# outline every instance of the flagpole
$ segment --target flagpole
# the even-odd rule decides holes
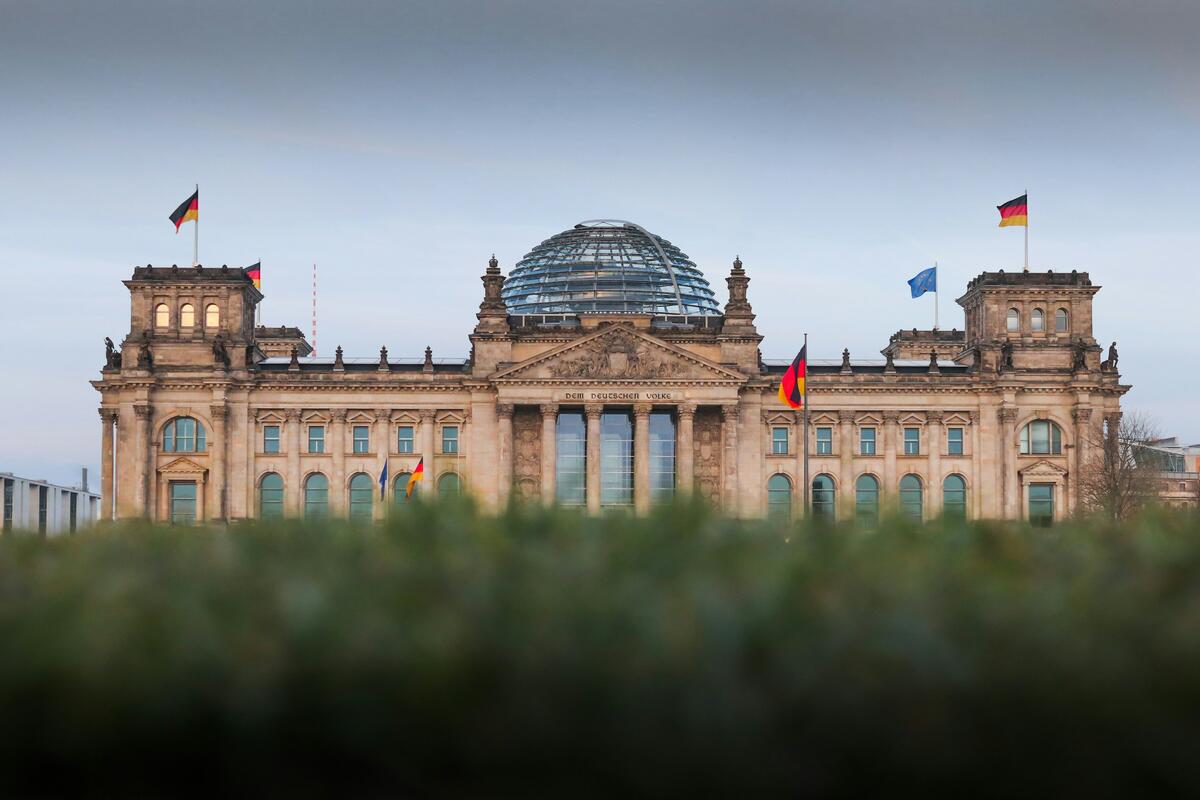
[[[803,511],[806,522],[811,521],[809,465],[809,411],[807,369],[808,362],[807,349],[807,333],[804,333],[804,351],[806,355],[804,362],[803,422],[803,478],[804,482],[803,501]]]
[[[198,252],[198,231],[199,223],[198,200],[198,182],[196,185],[197,208],[196,217],[194,221],[194,256],[193,265],[194,267],[199,265]]]
[[[1029,225],[1028,202],[1028,191],[1026,188],[1026,218],[1024,244],[1024,255],[1025,261],[1024,270],[1027,274],[1029,271]]]
[[[933,328],[935,332],[938,330],[939,322],[938,318],[939,308],[938,277],[937,273],[938,269],[938,263],[935,259],[934,275],[935,283],[934,293],[935,297],[935,320]]]

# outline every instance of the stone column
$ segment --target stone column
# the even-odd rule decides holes
[[[724,475],[723,483],[722,504],[724,512],[731,516],[739,516],[738,469],[738,427],[740,419],[740,408],[736,405],[721,405],[723,446],[722,463]]]
[[[899,413],[895,411],[883,411],[883,417],[884,477],[881,498],[884,502],[884,507],[894,506],[898,498],[897,447]]]
[[[286,499],[286,511],[291,516],[302,516],[304,507],[300,460],[301,436],[301,412],[295,408],[285,412],[286,418],[287,444],[287,474],[285,495]]]
[[[502,510],[508,504],[513,482],[513,422],[514,406],[510,404],[497,404],[496,409],[498,434],[497,441],[497,507]]]
[[[117,413],[111,410],[103,408],[98,410],[102,421],[101,469],[101,501],[100,520],[109,521],[114,519],[115,500],[113,475],[114,453],[114,427],[116,423]]]
[[[586,451],[586,503],[589,513],[598,513],[600,509],[600,462],[601,458],[600,437],[600,424],[604,406],[596,404],[585,405],[585,411],[587,428]]]
[[[541,443],[541,483],[542,501],[547,505],[554,504],[556,497],[556,459],[557,451],[556,442],[558,406],[552,403],[540,405],[542,420]]]
[[[1090,451],[1091,439],[1090,421],[1092,413],[1091,407],[1077,406],[1072,411],[1072,415],[1075,426],[1075,439],[1076,443],[1071,485],[1074,490],[1074,500],[1071,510],[1077,513],[1080,509],[1081,499],[1079,495],[1079,487],[1091,455]]]
[[[245,420],[245,467],[242,477],[243,481],[242,488],[245,503],[244,516],[247,520],[259,517],[257,505],[255,502],[257,473],[256,460],[256,455],[258,448],[259,435],[255,410],[247,404]],[[285,498],[288,491],[285,487]]]
[[[226,421],[228,413],[227,407],[223,404],[211,404],[210,411],[213,428],[213,437],[208,443],[210,454],[210,471],[208,475],[209,486],[206,495],[208,506],[208,520],[223,522],[226,517],[226,478],[227,452]]]
[[[347,439],[346,432],[347,411],[343,409],[332,409],[330,415],[330,422],[326,444],[327,451],[332,457],[331,473],[329,477],[329,510],[331,518],[344,515],[348,508],[347,500],[348,490],[345,463]]]
[[[420,422],[420,455],[423,459],[425,476],[422,482],[426,485],[422,488],[427,490],[432,485],[433,473],[433,459],[435,443],[435,424],[436,414],[435,410],[426,409],[419,412]]]
[[[637,404],[634,408],[634,509],[638,514],[647,512],[650,507],[650,458],[649,427],[651,406],[647,404]]]
[[[841,410],[838,414],[840,431],[839,436],[839,485],[835,497],[836,509],[841,519],[849,519],[853,518],[855,496],[854,491],[854,483],[853,460],[856,449],[854,434],[855,411]]]
[[[927,502],[926,506],[927,518],[933,518],[941,514],[943,502],[941,463],[941,452],[945,443],[943,424],[943,413],[939,410],[932,410],[927,412],[928,476],[926,490]]]
[[[676,492],[685,497],[690,497],[694,490],[694,420],[696,409],[695,404],[682,404],[677,407],[677,431],[675,447],[676,481]]]
[[[391,410],[384,408],[375,409],[374,418],[374,427],[372,435],[377,455],[375,474],[372,476],[374,481],[374,518],[378,520],[385,518],[387,507],[388,494],[386,490],[381,494],[378,490],[378,480],[389,460],[390,454],[391,430]],[[388,479],[389,485],[393,477],[389,469]]]
[[[135,485],[134,500],[137,516],[148,519],[154,519],[155,515],[153,511],[154,501],[153,484],[153,444],[151,438],[151,421],[152,409],[149,404],[136,404],[134,408],[136,423],[135,433],[136,445],[133,466],[135,474]]]
[[[969,412],[971,429],[971,448],[970,452],[971,464],[971,482],[968,492],[968,504],[972,511],[972,519],[981,519],[984,515],[981,486],[982,462],[980,423],[981,416],[979,411],[973,410]]]
[[[1016,409],[1011,407],[1002,407],[997,410],[997,417],[1001,428],[1000,437],[1002,452],[1000,461],[1002,472],[1001,481],[1002,513],[1006,519],[1018,519],[1022,516],[1020,511],[1021,497],[1020,482],[1016,467],[1016,452],[1015,423],[1017,415]]]

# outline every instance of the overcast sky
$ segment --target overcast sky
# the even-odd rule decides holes
[[[723,303],[728,265],[738,253],[746,264],[765,357],[790,358],[807,330],[815,358],[877,357],[891,332],[932,323],[932,297],[910,300],[905,280],[936,259],[941,266],[943,327],[963,326],[955,299],[980,270],[1021,268],[1022,231],[998,228],[995,205],[1030,190],[1032,268],[1088,271],[1097,285],[1095,337],[1119,342],[1123,380],[1134,385],[1124,405],[1156,417],[1163,433],[1200,443],[1197,301],[1200,296],[1200,4],[1192,2],[649,2],[178,2],[0,2],[0,342],[0,470],[73,482],[81,465],[99,465],[99,397],[86,382],[98,376],[106,334],[119,342],[130,328],[126,279],[134,264],[191,263],[191,225],[177,237],[167,216],[200,182],[202,260],[206,265],[263,263],[264,323],[309,326],[312,262],[320,269],[319,349],[373,357],[384,343],[394,356],[464,356],[482,290],[478,278],[493,250],[506,271],[534,245],[581,220],[604,216],[632,220],[678,244],[706,273]]]

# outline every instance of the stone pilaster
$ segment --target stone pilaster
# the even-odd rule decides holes
[[[926,489],[927,501],[927,518],[937,517],[941,513],[943,502],[943,493],[941,463],[942,450],[945,446],[945,437],[943,425],[943,413],[939,410],[931,410],[926,413],[927,420],[926,431],[928,454],[928,477]]]
[[[428,409],[419,412],[420,424],[420,455],[423,459],[425,476],[423,480],[427,487],[431,486],[434,473],[433,466],[433,459],[435,443],[435,427],[436,411]]]
[[[542,425],[541,436],[541,489],[543,502],[548,505],[553,504],[556,498],[557,422],[558,406],[554,404],[542,404],[540,408]]]
[[[513,422],[514,406],[510,404],[497,404],[496,409],[498,434],[497,441],[497,504],[499,508],[504,508],[509,501],[513,480]]]
[[[884,473],[881,497],[888,506],[893,505],[898,495],[897,445],[898,439],[898,427],[899,413],[895,411],[883,411],[883,423]]]
[[[210,452],[210,470],[208,476],[209,490],[205,493],[208,504],[208,519],[216,521],[224,521],[226,517],[227,451],[226,423],[228,414],[227,407],[223,404],[211,404],[210,409],[213,430],[207,446]]]
[[[303,498],[303,489],[300,463],[301,441],[301,412],[297,409],[292,409],[285,412],[286,417],[287,449],[287,480],[285,494],[285,503],[288,514],[292,516],[302,516],[304,507]]]
[[[586,423],[587,427],[586,454],[586,500],[587,508],[590,513],[597,513],[600,509],[600,490],[601,476],[600,463],[601,459],[600,450],[600,425],[603,405],[590,404],[585,406]]]
[[[634,507],[636,512],[643,513],[650,508],[650,462],[649,427],[651,406],[647,404],[639,404],[634,406]]]
[[[738,516],[740,511],[739,507],[738,454],[738,428],[740,420],[740,408],[735,405],[721,405],[723,452],[722,462],[724,474],[722,500],[723,509],[729,516]]]
[[[694,420],[696,409],[695,404],[683,404],[677,407],[677,431],[675,451],[676,455],[676,491],[686,497],[691,496],[694,489]]]
[[[968,494],[969,499],[968,504],[973,510],[972,517],[976,519],[982,518],[984,514],[983,497],[981,490],[981,462],[982,458],[980,425],[981,417],[980,412],[976,410],[969,411],[971,430],[971,483]]]
[[[374,428],[372,432],[372,442],[377,454],[376,468],[373,477],[376,487],[378,487],[378,479],[389,459],[391,434],[391,410],[384,408],[379,408],[374,411]],[[384,519],[386,514],[388,494],[386,489],[382,495],[377,490],[373,493],[375,501],[373,505],[375,519]],[[387,479],[391,481],[391,470]]]
[[[101,471],[101,499],[100,520],[109,521],[114,519],[115,500],[114,491],[113,471],[115,451],[114,446],[114,429],[117,419],[116,411],[100,407],[99,412],[102,422]]]
[[[1017,473],[1017,444],[1015,432],[1016,408],[1010,407],[1002,407],[997,410],[997,417],[1000,427],[1000,439],[1002,451],[1000,462],[1002,471],[1001,480],[1002,512],[1007,519],[1018,519],[1024,516],[1020,514],[1021,492],[1019,477]]]
[[[1075,440],[1076,444],[1072,468],[1072,479],[1070,483],[1073,495],[1071,511],[1079,512],[1079,483],[1083,477],[1091,455],[1091,435],[1090,422],[1092,415],[1092,408],[1083,406],[1075,406],[1072,411],[1072,417],[1075,424]]]
[[[339,517],[347,512],[348,487],[345,463],[348,440],[346,433],[347,412],[343,409],[332,409],[330,415],[330,422],[326,450],[331,456],[332,465],[329,480],[329,495],[328,502],[329,512],[332,517]]]
[[[135,418],[136,446],[133,466],[135,477],[134,503],[137,516],[148,519],[154,519],[153,507],[154,503],[154,495],[151,489],[153,482],[153,466],[154,458],[151,425],[152,407],[148,404],[135,404],[134,408]]]
[[[852,519],[854,510],[854,482],[853,459],[858,447],[855,441],[855,412],[841,409],[838,413],[839,427],[839,485],[835,497],[836,509],[842,519]]]

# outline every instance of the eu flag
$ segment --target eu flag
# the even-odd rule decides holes
[[[926,269],[920,272],[914,277],[906,282],[910,286],[912,298],[916,298],[930,291],[937,292],[937,266]]]

